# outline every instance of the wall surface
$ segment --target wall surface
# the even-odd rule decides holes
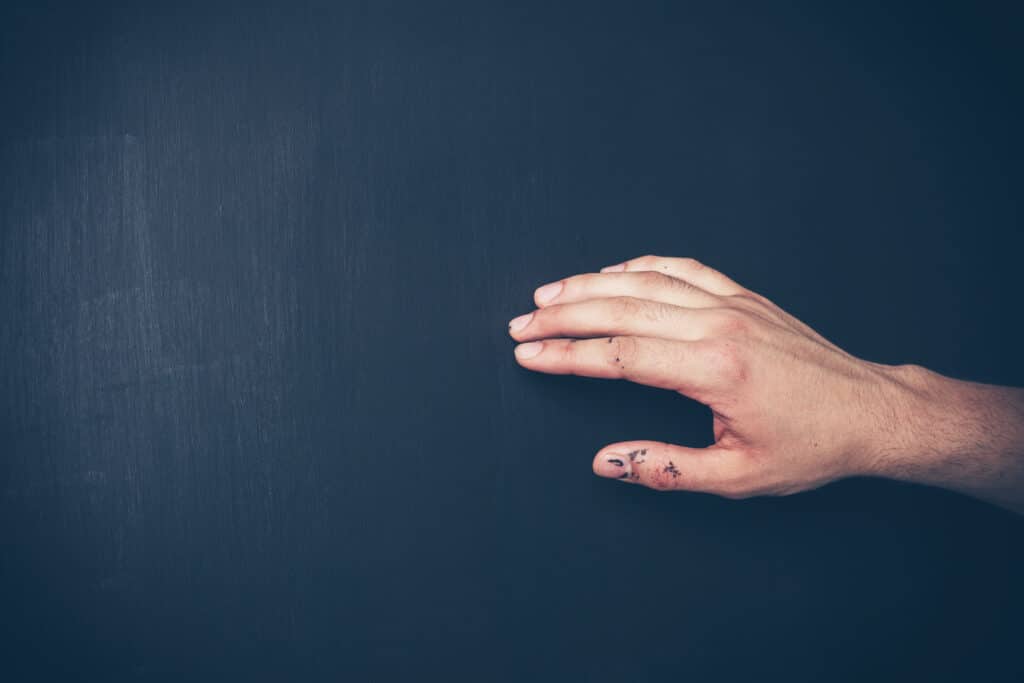
[[[0,170],[0,678],[11,681],[546,680],[1024,680],[1019,648],[1024,600],[1024,523],[1008,513],[949,493],[874,480],[848,480],[802,496],[734,501],[693,494],[662,494],[593,477],[590,458],[609,441],[645,438],[701,445],[711,438],[706,408],[668,393],[622,383],[529,374],[514,363],[506,321],[530,309],[536,285],[647,253],[698,257],[769,297],[851,352],[879,363],[917,362],[960,378],[1024,385],[1019,333],[1024,142],[1020,12],[1008,6],[786,3],[280,2],[204,4],[35,3],[1,9]]]

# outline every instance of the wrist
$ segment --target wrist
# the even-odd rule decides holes
[[[874,430],[877,437],[868,474],[955,490],[1011,507],[1017,506],[1024,481],[1024,390],[957,380],[916,365],[884,366],[886,381],[884,406],[878,428]]]
[[[957,387],[951,384],[952,380],[918,365],[876,365],[882,379],[878,405],[871,430],[871,443],[866,474],[907,481],[920,481],[930,479],[932,471],[940,471],[944,460],[948,457],[951,445],[939,435],[936,425],[948,425],[963,418],[956,406],[960,401]]]

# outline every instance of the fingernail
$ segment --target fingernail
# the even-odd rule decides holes
[[[512,319],[509,323],[509,331],[513,333],[517,332],[527,326],[533,317],[533,313],[522,315]]]
[[[626,264],[624,263],[619,263],[619,264],[608,266],[601,268],[600,272],[621,272],[625,270]]]
[[[551,301],[560,293],[563,288],[563,284],[561,281],[547,284],[537,289],[535,293],[535,300],[540,304],[544,304]]]
[[[632,470],[630,460],[627,456],[614,453],[607,453],[599,460],[595,469],[595,473],[602,477],[625,480],[631,479]]]
[[[522,344],[516,346],[514,352],[517,358],[525,360],[532,358],[539,354],[543,347],[543,342],[536,341]]]

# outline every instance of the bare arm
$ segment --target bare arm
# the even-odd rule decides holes
[[[907,366],[902,371],[903,379],[901,407],[895,416],[895,434],[876,462],[874,473],[880,476],[942,487],[977,497],[1024,514],[1024,389],[988,385],[951,379],[917,366]]]
[[[621,442],[604,447],[594,459],[595,474],[662,490],[693,490],[733,497],[793,493],[853,475],[880,476],[949,488],[1024,513],[1024,390],[957,381],[914,365],[893,366],[874,363],[853,357],[762,296],[693,259],[644,256],[597,272],[574,276],[540,287],[535,294],[537,309],[510,322],[509,331],[518,342],[516,358],[523,367],[540,372],[623,379],[675,391],[705,403],[713,411],[715,443],[704,450],[652,441]]]

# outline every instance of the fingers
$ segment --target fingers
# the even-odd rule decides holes
[[[797,332],[805,335],[832,349],[840,349],[806,324],[785,312],[765,296],[742,287],[723,274],[690,258],[671,258],[652,256],[644,256],[601,269],[600,273],[591,273],[574,276],[539,288],[535,293],[535,300],[539,306],[583,300],[589,298],[628,296],[692,308],[720,307],[727,306],[750,312],[769,320],[782,324]]]
[[[642,485],[659,491],[680,490],[709,493],[735,498],[744,497],[751,492],[746,483],[749,479],[749,466],[743,453],[718,446],[696,449],[655,441],[632,441],[609,445],[601,450],[594,459],[593,470],[599,476]]]
[[[683,342],[641,337],[617,336],[597,339],[548,339],[521,344],[514,349],[517,362],[526,369],[553,374],[568,374],[595,378],[622,379],[654,387],[679,391],[700,401],[707,402],[728,379],[728,373],[722,371],[722,365],[713,352],[700,342]]]
[[[725,321],[726,315],[723,311],[708,308],[702,309],[685,308],[662,303],[629,297],[615,297],[602,299],[593,299],[572,303],[552,305],[513,319],[509,325],[509,332],[518,342],[551,337],[586,337],[619,335],[649,337],[686,341],[695,341],[705,337]]]
[[[509,334],[520,343],[515,352],[518,363],[527,369],[547,373],[621,379],[660,388],[672,389],[714,407],[747,377],[750,341],[760,333],[765,320],[757,313],[732,305],[739,298],[726,300],[692,284],[655,271],[636,271],[579,275],[538,288],[535,295],[539,308],[509,322]],[[714,270],[702,276],[723,292],[722,282],[715,283]],[[688,264],[688,259],[668,259]]]
[[[628,297],[684,307],[704,308],[722,305],[722,299],[691,283],[658,271],[588,273],[574,276],[542,286],[536,290],[534,297],[539,309],[550,305],[571,303],[593,299],[620,297]]]
[[[684,280],[711,293],[726,296],[747,293],[746,289],[720,272],[692,258],[663,257],[651,255],[646,255],[600,269],[602,273],[611,272],[656,271]]]

